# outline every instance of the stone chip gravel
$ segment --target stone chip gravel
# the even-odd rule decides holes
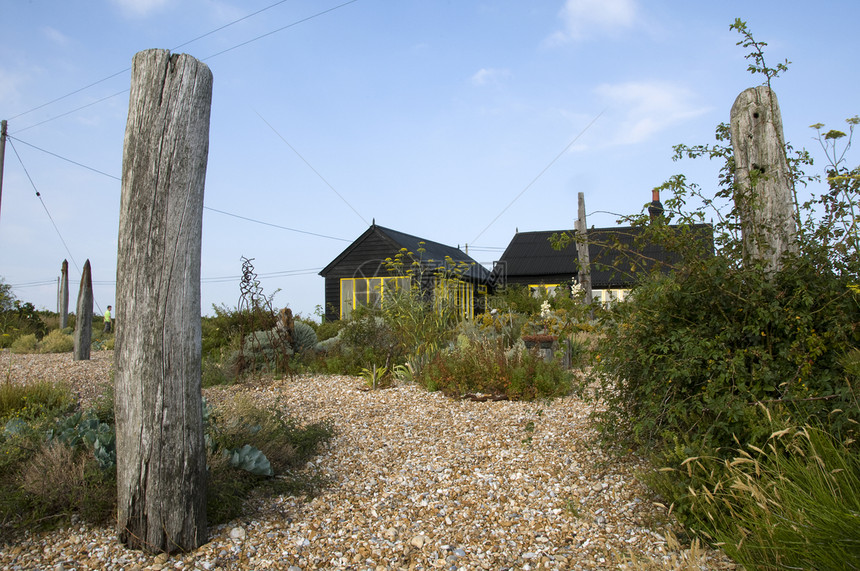
[[[304,469],[330,481],[317,497],[279,497],[249,502],[245,516],[210,530],[210,542],[191,553],[153,556],[123,548],[115,539],[115,530],[78,524],[55,532],[30,534],[15,544],[0,545],[0,569],[121,569],[125,570],[332,569],[711,569],[735,567],[720,553],[699,547],[685,550],[669,546],[677,529],[663,507],[658,505],[635,474],[646,466],[632,456],[617,458],[598,448],[589,415],[594,404],[575,397],[536,402],[482,402],[454,400],[409,384],[368,392],[359,377],[319,375],[255,382],[203,391],[208,401],[216,404],[241,393],[302,423],[330,421],[337,434]],[[10,355],[7,350],[0,356],[6,382],[25,383],[41,379],[69,382],[84,403],[94,402],[111,384],[112,352],[94,352],[92,361],[73,362],[70,355]]]

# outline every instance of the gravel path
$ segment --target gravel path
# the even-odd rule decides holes
[[[309,376],[205,391],[208,400],[215,403],[243,392],[262,402],[278,405],[288,416],[308,422],[330,419],[338,434],[305,469],[324,475],[333,483],[313,500],[282,496],[248,508],[246,516],[210,530],[210,542],[191,553],[177,556],[147,556],[118,545],[113,529],[80,525],[47,534],[30,534],[16,545],[0,545],[0,569],[77,569],[283,569],[292,571],[315,569],[704,569],[733,568],[721,554],[697,548],[680,550],[673,544],[665,510],[656,506],[634,473],[644,467],[631,458],[617,459],[605,454],[593,444],[594,431],[588,419],[591,404],[572,397],[537,403],[455,401],[410,385],[375,391],[364,391],[360,378],[340,376]],[[11,382],[64,379],[72,383],[84,401],[96,398],[110,381],[112,352],[97,352],[89,362],[73,362],[70,355],[10,355],[0,355]]]

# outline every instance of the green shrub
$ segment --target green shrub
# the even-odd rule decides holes
[[[324,422],[301,426],[272,409],[261,407],[247,396],[242,396],[208,413],[206,430],[210,451],[209,455],[210,481],[207,502],[207,514],[210,524],[224,523],[240,514],[243,502],[252,490],[272,494],[301,492],[312,493],[320,483],[309,477],[292,474],[293,470],[305,464],[317,451],[321,444],[331,438],[334,432],[330,425]],[[268,462],[273,474],[280,476],[274,480],[240,467],[247,461],[251,466],[263,463],[263,458]]]
[[[38,345],[38,353],[61,353],[74,351],[74,337],[64,334],[60,329],[54,329],[44,337]]]
[[[558,360],[547,361],[535,351],[529,351],[522,347],[506,351],[504,345],[497,340],[472,340],[461,336],[456,347],[436,354],[418,375],[419,381],[430,390],[439,390],[445,394],[456,398],[469,393],[479,393],[504,396],[513,400],[530,400],[563,396],[571,391],[571,374],[563,369]]]
[[[807,426],[799,430],[787,429],[773,433],[764,448],[750,446],[734,451],[734,457],[720,461],[719,477],[714,482],[712,466],[695,457],[688,461],[689,473],[701,472],[706,483],[694,489],[695,526],[712,542],[716,542],[735,561],[750,569],[860,569],[860,457],[855,446],[846,446],[821,429]]]
[[[74,407],[74,398],[67,386],[43,381],[28,385],[22,385],[5,382],[0,384],[0,421],[5,422],[13,418],[32,420],[42,417],[52,417],[64,414]]]
[[[325,321],[316,327],[316,333],[319,341],[323,341],[337,336],[340,330],[346,322],[343,320],[335,320],[331,321]]]
[[[38,346],[38,341],[35,334],[26,334],[18,337],[12,341],[10,348],[13,353],[36,353]]]

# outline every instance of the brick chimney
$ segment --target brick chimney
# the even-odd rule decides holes
[[[659,196],[659,189],[656,188],[652,190],[652,201],[648,209],[649,214],[652,221],[656,220],[657,218],[662,216],[664,209]]]

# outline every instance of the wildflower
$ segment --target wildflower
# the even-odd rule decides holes
[[[541,305],[541,317],[546,320],[552,316],[552,311],[551,306],[548,300],[545,300]]]

